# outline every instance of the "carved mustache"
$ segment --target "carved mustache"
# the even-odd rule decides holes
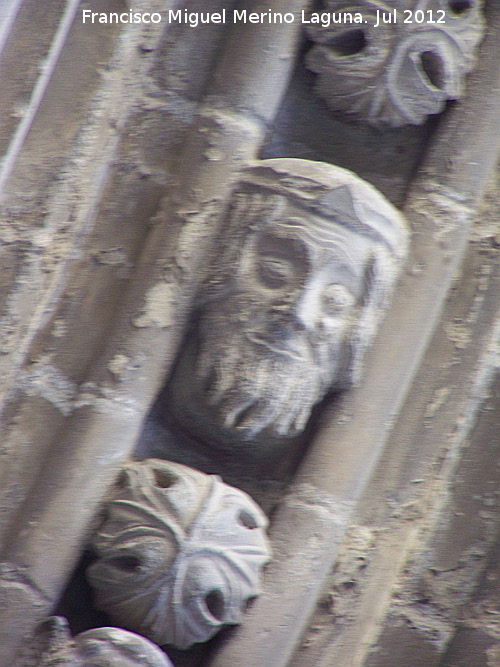
[[[233,313],[231,328],[227,331],[227,320],[222,319],[219,312],[207,320],[200,334],[196,373],[200,388],[206,402],[217,412],[224,427],[239,430],[245,438],[252,439],[269,426],[278,435],[288,437],[304,429],[313,405],[322,397],[330,384],[341,361],[341,338],[323,329],[309,329],[289,312],[267,310],[240,317]]]
[[[244,331],[245,338],[253,344],[263,346],[273,353],[291,358],[298,361],[308,361],[314,363],[319,363],[318,346],[332,346],[331,334],[327,335],[321,331],[310,331],[291,313],[279,313],[279,316],[269,316],[263,320],[260,326],[253,326]]]

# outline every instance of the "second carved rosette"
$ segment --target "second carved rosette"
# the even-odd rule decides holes
[[[270,557],[270,550],[265,531],[268,519],[247,494],[223,483],[219,477],[207,475],[182,465],[158,460],[127,464],[120,476],[114,495],[107,507],[107,517],[92,541],[98,558],[88,569],[87,576],[96,593],[96,606],[110,614],[111,618],[120,625],[143,634],[159,644],[186,648],[195,643],[206,641],[224,625],[239,623],[248,601],[258,595],[261,570]]]

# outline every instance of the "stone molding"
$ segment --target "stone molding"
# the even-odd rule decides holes
[[[13,618],[23,618],[23,632],[16,628],[0,644],[0,666],[11,667],[24,637],[53,608],[75,563],[94,512],[119,467],[133,449],[143,421],[175,357],[196,287],[201,279],[217,228],[217,220],[239,170],[259,152],[266,125],[273,120],[293,68],[299,25],[239,25],[224,32],[224,45],[214,33],[200,91],[180,97],[172,90],[156,90],[150,71],[164,56],[151,50],[169,41],[167,20],[156,25],[127,25],[103,55],[97,51],[92,76],[104,78],[93,99],[91,124],[77,117],[76,127],[82,130],[75,151],[54,149],[55,164],[71,166],[69,179],[64,168],[49,174],[55,201],[46,197],[45,180],[37,191],[23,177],[45,165],[46,132],[40,132],[42,159],[35,153],[24,166],[14,194],[35,210],[27,222],[22,208],[11,209],[30,232],[28,247],[20,243],[19,256],[2,269],[8,284],[15,288],[23,319],[6,319],[12,355],[3,359],[8,377],[4,418],[2,481],[2,559],[25,569],[27,578],[47,594],[41,609],[34,610],[29,598],[13,599],[0,610],[0,628]],[[40,395],[26,395],[16,380],[27,366],[47,356],[54,368],[79,387],[91,387],[89,400],[79,401],[67,415],[68,404],[53,405]],[[80,97],[75,97],[72,86],[81,82],[72,65],[87,62],[94,47],[86,38],[82,42],[83,55],[75,58],[74,39],[69,40],[62,58],[71,73],[55,82],[57,107],[64,116],[70,101],[83,99],[90,88],[84,79]],[[146,156],[137,143],[150,113],[161,119],[163,136]],[[301,12],[305,0],[273,0],[272,7]],[[141,2],[143,9],[165,11],[164,2]],[[32,265],[39,267],[46,289],[32,279]],[[196,242],[184,245],[187,227],[195,230]],[[100,26],[99,34],[117,34],[111,26]],[[144,318],[152,303],[160,317]],[[181,268],[171,283],[168,267]],[[160,208],[166,182],[173,184]],[[38,69],[43,56],[24,68]],[[87,32],[88,26],[76,21],[74,27]],[[31,34],[22,23],[23,39]],[[42,239],[52,250],[37,246]],[[272,36],[275,49],[266,48]],[[58,233],[67,229],[66,241]],[[174,262],[182,255],[182,268]]]

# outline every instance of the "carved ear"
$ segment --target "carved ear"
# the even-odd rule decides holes
[[[361,376],[364,356],[376,333],[379,324],[385,312],[386,304],[392,290],[396,271],[392,255],[384,247],[375,247],[365,269],[364,278],[364,289],[358,322],[352,336],[350,367],[348,371],[348,376],[352,385],[358,384]]]
[[[364,272],[363,281],[363,292],[361,300],[363,307],[369,304],[370,296],[371,291],[375,288],[377,273],[376,260],[375,253],[372,251],[366,264]]]

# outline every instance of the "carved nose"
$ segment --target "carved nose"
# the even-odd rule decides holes
[[[296,322],[299,323],[302,328],[307,329],[314,328],[318,315],[318,302],[317,295],[310,290],[305,290],[299,297],[293,310],[293,316]]]

